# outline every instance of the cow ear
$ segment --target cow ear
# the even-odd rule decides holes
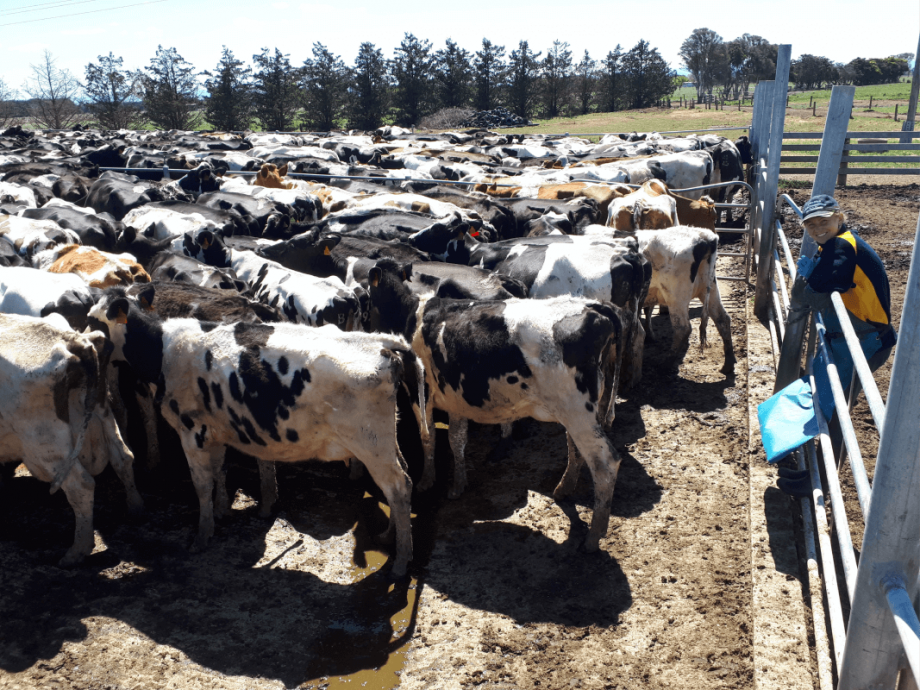
[[[137,230],[132,226],[126,226],[122,234],[123,240],[127,243],[133,243],[137,236]]]
[[[127,316],[129,309],[129,304],[127,299],[122,297],[115,300],[110,304],[106,312],[106,315],[109,320],[121,324],[127,324]]]
[[[400,273],[403,281],[409,281],[412,276],[412,263],[405,263],[401,268]]]
[[[155,295],[155,286],[151,284],[146,284],[139,292],[137,295],[137,300],[145,311],[153,311],[153,302]]]
[[[325,256],[331,255],[331,251],[339,242],[341,238],[337,237],[330,237],[321,239],[318,244],[322,249]]]
[[[278,171],[279,176],[283,176],[287,175],[288,171],[288,163],[285,163],[284,165],[279,168],[278,169],[277,173]]]
[[[368,277],[368,281],[370,286],[375,288],[378,287],[383,272],[379,267],[375,266],[369,270]]]

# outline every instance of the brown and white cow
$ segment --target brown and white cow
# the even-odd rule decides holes
[[[150,276],[131,254],[112,254],[90,247],[74,245],[67,245],[39,253],[34,260],[36,267],[54,273],[74,273],[84,280],[90,287],[103,288],[119,285],[127,285],[137,282],[145,283],[150,281]]]

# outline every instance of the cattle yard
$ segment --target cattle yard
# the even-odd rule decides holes
[[[125,472],[108,467],[95,477],[92,552],[74,569],[57,565],[73,536],[74,508],[21,464],[0,487],[0,687],[121,688],[637,688],[824,688],[821,634],[814,626],[807,545],[796,500],[779,491],[760,445],[755,406],[771,394],[779,350],[754,312],[759,282],[747,273],[746,235],[721,233],[718,263],[707,268],[710,231],[672,226],[690,213],[711,223],[709,200],[676,196],[670,190],[739,179],[746,141],[704,136],[604,137],[598,145],[577,139],[480,134],[472,143],[454,132],[426,139],[392,128],[363,139],[257,135],[221,149],[192,134],[149,135],[149,143],[94,138],[84,156],[99,168],[142,169],[137,178],[106,172],[70,198],[61,183],[80,184],[88,164],[59,159],[43,183],[27,184],[45,162],[8,159],[0,163],[1,260],[77,275],[93,288],[135,283],[124,293],[96,294],[35,279],[35,300],[66,317],[104,330],[139,373],[147,362],[120,344],[145,312],[171,313],[214,322],[218,302],[230,327],[188,326],[194,337],[212,337],[220,368],[238,351],[243,393],[230,375],[226,401],[239,442],[226,442],[227,508],[205,550],[190,552],[197,517],[209,508],[191,457],[214,436],[223,388],[198,340],[174,350],[194,353],[185,378],[193,398],[195,375],[205,400],[194,413],[175,374],[160,375],[161,414],[151,418],[129,378],[116,386],[128,412],[122,424],[145,512],[138,517],[125,504]],[[393,516],[379,484],[351,462],[276,462],[277,504],[264,517],[267,487],[261,449],[287,411],[264,424],[249,396],[269,393],[241,364],[254,358],[265,380],[288,375],[288,360],[267,345],[272,335],[323,326],[332,348],[378,337],[400,377],[414,368],[398,335],[344,334],[335,329],[404,333],[428,377],[436,481],[422,491],[426,446],[413,403],[426,410],[422,387],[399,389],[398,444],[412,480],[412,558],[405,578],[392,573],[396,549],[376,540]],[[608,523],[595,552],[585,547],[597,503],[591,456],[568,497],[553,498],[569,460],[567,429],[523,393],[506,393],[523,376],[535,386],[543,375],[535,359],[497,375],[494,348],[475,359],[465,350],[481,331],[452,335],[450,317],[428,302],[422,310],[440,330],[437,342],[396,318],[391,293],[414,309],[433,284],[437,297],[505,300],[521,289],[533,299],[553,298],[557,283],[577,281],[579,298],[606,290],[624,329],[615,336],[618,357],[626,352],[609,440],[621,459]],[[892,288],[892,321],[900,322],[917,210],[916,183],[838,189],[841,208],[884,259]],[[625,288],[642,255],[659,290],[639,369],[626,316],[637,295]],[[468,383],[483,369],[486,383],[530,414],[449,397],[459,362]],[[600,390],[569,399],[571,434],[586,419],[602,434],[604,367],[597,365]],[[691,291],[709,276],[721,299],[689,305],[690,341],[671,348]],[[871,476],[879,439],[865,401],[854,408]],[[716,322],[720,300],[732,320],[726,352],[712,323],[704,351],[697,326],[706,308]],[[361,454],[306,445],[307,428],[289,422],[286,440],[334,461]],[[840,474],[857,546],[863,537],[853,477]],[[495,201],[472,209],[447,182],[460,179]],[[83,253],[54,247],[82,242],[130,257],[82,260]],[[516,419],[506,440],[498,424],[476,424],[477,407]],[[672,242],[655,249],[651,240],[668,231],[691,242],[692,263]],[[0,268],[0,304],[10,310],[13,275],[24,268]],[[364,410],[374,396],[344,387],[344,407]],[[573,274],[563,259],[594,253],[607,268],[595,274],[587,257]],[[794,249],[802,242],[794,215],[779,216]],[[282,395],[295,420],[301,403],[292,380]],[[692,276],[661,285],[662,262]],[[220,288],[204,307],[187,284]],[[459,456],[467,463],[465,491],[450,478]],[[260,427],[230,411],[231,398],[249,409]],[[39,147],[20,138],[6,153],[14,157]],[[74,224],[84,206],[97,214],[90,229]],[[186,170],[183,180],[161,181],[162,168]],[[566,324],[584,346],[587,323]],[[220,472],[216,463],[214,511],[220,513]],[[453,426],[461,415],[472,419],[465,437]],[[55,289],[68,289],[68,302],[45,299]],[[891,362],[875,375],[887,391]],[[341,433],[348,409],[324,433]],[[603,325],[606,307],[584,306]],[[547,340],[562,349],[556,320]],[[306,460],[287,447],[276,459]],[[254,187],[232,172],[259,176]],[[747,204],[747,191],[725,201]],[[510,252],[495,240],[519,243]]]

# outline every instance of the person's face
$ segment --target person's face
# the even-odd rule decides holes
[[[817,244],[822,245],[834,237],[835,237],[843,223],[843,215],[838,212],[829,217],[821,217],[811,218],[803,222],[807,233]]]

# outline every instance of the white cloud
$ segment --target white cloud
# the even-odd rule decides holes
[[[60,31],[60,35],[73,36],[77,36],[101,34],[105,32],[107,29],[100,27],[88,27],[90,28],[76,29],[68,29]]]
[[[284,10],[289,8],[290,7],[289,3],[285,2],[276,2],[271,4],[272,8],[279,10]]]
[[[7,50],[11,52],[30,53],[37,52],[49,47],[48,44],[40,42],[32,42],[8,47]]]

